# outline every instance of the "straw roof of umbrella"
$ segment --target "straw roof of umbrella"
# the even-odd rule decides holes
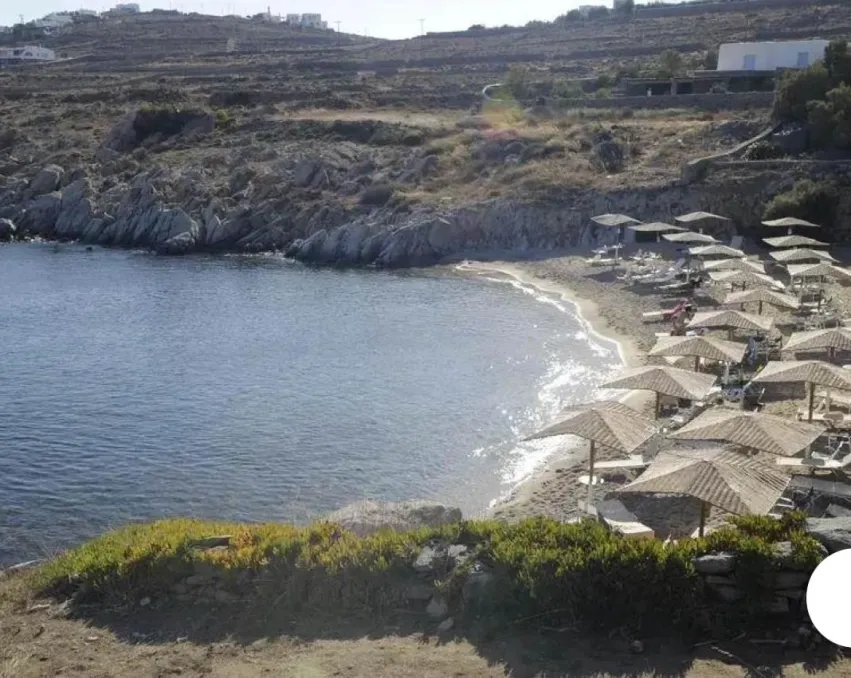
[[[793,456],[804,450],[814,442],[824,431],[822,427],[758,412],[748,412],[738,409],[717,408],[706,411],[680,429],[671,433],[668,437],[675,440],[699,440],[725,442],[782,456]]]
[[[706,220],[729,221],[731,220],[729,218],[714,214],[702,211],[698,211],[675,217],[675,220],[680,223],[690,224]]]
[[[787,265],[787,270],[791,278],[800,277],[832,277],[846,279],[851,279],[851,271],[841,267],[829,264],[825,262],[810,264],[791,264]]]
[[[661,222],[650,222],[652,223],[638,224],[627,226],[632,230],[638,232],[651,232],[655,233],[678,232],[682,232],[686,230],[684,227],[674,225]]]
[[[793,333],[782,348],[782,351],[800,352],[833,349],[837,350],[851,350],[851,329],[839,327],[838,328],[811,330]]]
[[[823,386],[829,388],[851,390],[851,370],[846,370],[826,362],[820,361],[769,361],[761,371],[752,379],[752,383],[790,383],[799,382]]]
[[[717,241],[713,236],[705,234],[688,231],[665,234],[662,237],[669,242],[686,244],[691,243],[698,243],[707,244],[716,243]]]
[[[830,244],[812,238],[800,235],[788,235],[770,238],[765,238],[763,241],[771,247],[777,248],[798,247],[828,247]]]
[[[601,388],[651,390],[663,395],[692,400],[701,400],[708,395],[715,383],[717,377],[713,375],[694,372],[666,366],[645,366],[626,370],[617,377],[601,385]]]
[[[742,258],[746,256],[742,250],[721,244],[712,244],[707,246],[696,247],[689,249],[689,255],[699,257],[708,256],[733,257]]]
[[[770,276],[746,269],[741,270],[723,271],[710,271],[709,275],[711,280],[718,283],[737,284],[744,284],[762,286],[777,286],[779,282]]]
[[[764,287],[759,287],[748,290],[736,292],[732,292],[725,298],[723,303],[727,305],[740,304],[752,302],[759,302],[782,308],[796,309],[800,307],[800,302],[796,297],[778,292]]]
[[[741,258],[729,258],[704,262],[703,269],[709,271],[738,270],[751,271],[765,275],[765,267],[762,262]]]
[[[721,340],[712,337],[696,336],[667,336],[658,338],[656,345],[649,352],[649,356],[693,356],[721,362],[740,363],[743,359],[747,348],[746,344]]]
[[[836,262],[837,260],[828,253],[809,248],[795,248],[771,252],[770,256],[777,261],[783,263],[818,260],[823,261]]]
[[[779,219],[764,221],[763,220],[762,225],[770,228],[777,227],[783,227],[787,228],[798,227],[803,227],[820,228],[819,225],[805,220],[794,217],[784,217]]]
[[[591,217],[591,220],[598,225],[608,227],[617,227],[642,223],[638,220],[623,214],[603,214]]]
[[[768,332],[773,326],[773,319],[730,309],[716,310],[696,313],[687,326],[693,328],[722,328]]]
[[[528,438],[530,440],[562,435],[574,435],[622,452],[629,455],[658,432],[652,421],[626,405],[615,401],[600,401],[569,408],[557,422]]]
[[[638,479],[615,491],[627,493],[656,493],[685,494],[734,514],[765,514],[771,509],[782,494],[789,482],[789,476],[776,469],[772,460],[763,455],[748,456],[719,447],[693,450],[672,450],[660,452],[654,461]]]

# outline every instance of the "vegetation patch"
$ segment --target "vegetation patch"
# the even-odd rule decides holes
[[[697,556],[719,551],[736,554],[750,603],[761,598],[761,574],[790,564],[776,562],[774,543],[791,542],[791,559],[796,567],[812,569],[822,557],[818,544],[803,532],[803,517],[792,514],[780,521],[764,518],[738,519],[708,537],[667,544],[657,540],[630,540],[619,537],[593,521],[570,525],[540,518],[513,525],[487,521],[468,521],[440,528],[401,533],[385,531],[362,538],[324,521],[304,528],[278,524],[247,525],[178,519],[129,526],[109,533],[61,555],[32,574],[32,584],[40,594],[72,598],[77,602],[138,600],[142,597],[164,595],[178,582],[206,568],[226,582],[252,581],[258,600],[276,600],[279,606],[323,605],[326,609],[366,608],[377,613],[398,606],[414,572],[414,563],[424,546],[439,543],[466,546],[471,555],[467,563],[445,573],[437,584],[452,607],[464,611],[464,584],[474,563],[493,575],[499,583],[492,591],[494,615],[503,620],[529,619],[539,623],[575,624],[590,628],[625,627],[646,632],[669,630],[698,631],[723,620],[725,626],[734,622],[728,606],[717,616],[692,561]]]
[[[763,216],[763,220],[770,220],[786,217],[795,217],[825,226],[828,238],[834,225],[839,199],[839,195],[836,185],[832,183],[818,182],[807,179],[796,182],[789,190],[774,196],[766,205]]]

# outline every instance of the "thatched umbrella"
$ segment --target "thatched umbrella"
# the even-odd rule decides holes
[[[697,336],[667,336],[658,338],[656,344],[649,352],[649,356],[695,356],[694,370],[697,371],[701,357],[710,360],[727,363],[741,363],[748,347],[744,344],[725,341],[709,337]]]
[[[702,211],[698,211],[675,217],[675,221],[679,223],[689,225],[690,227],[694,224],[700,224],[710,221],[727,222],[731,221],[729,218],[714,214]],[[703,229],[702,225],[699,225],[698,228],[701,233]]]
[[[762,318],[761,316],[730,309],[719,310],[696,313],[687,326],[691,328],[722,329],[729,329],[729,338],[732,339],[735,329],[758,332],[769,332],[773,326],[773,320],[769,318]]]
[[[770,255],[774,260],[781,263],[806,262],[812,262],[817,263],[823,261],[832,263],[838,261],[828,253],[810,248],[792,248],[771,252]]]
[[[743,258],[747,255],[741,250],[722,244],[712,244],[689,249],[689,255],[696,257],[714,257]]]
[[[710,271],[709,276],[712,281],[718,283],[734,285],[741,285],[744,287],[748,285],[757,286],[776,286],[780,283],[770,276],[746,269],[741,270],[723,271]]]
[[[660,452],[654,461],[638,479],[615,491],[627,493],[681,494],[694,497],[702,502],[699,535],[703,537],[708,507],[712,505],[736,515],[764,514],[771,510],[785,490],[789,482],[789,476],[780,472],[766,455],[748,456],[719,447],[710,447],[702,449],[677,449]]]
[[[633,409],[619,402],[613,401],[601,401],[593,403],[569,407],[558,421],[526,439],[531,440],[563,435],[573,435],[588,440],[590,444],[589,457],[590,470],[588,503],[591,504],[591,491],[594,481],[595,444],[599,444],[629,455],[645,443],[658,432],[652,421]]]
[[[787,270],[791,278],[808,278],[817,277],[821,278],[826,277],[831,277],[848,281],[851,280],[851,271],[845,268],[833,265],[826,262],[802,264],[787,264]]]
[[[682,227],[661,222],[651,222],[651,223],[631,225],[627,227],[634,232],[649,233],[655,233],[658,243],[664,233],[681,232],[687,230]]]
[[[675,440],[699,440],[730,443],[744,447],[783,456],[793,456],[809,447],[824,431],[823,427],[794,421],[773,415],[756,412],[745,412],[737,409],[715,408],[706,411],[680,429],[671,433],[668,437]]]
[[[638,224],[642,223],[638,220],[623,214],[612,214],[608,213],[591,217],[591,221],[600,226],[618,229],[618,246],[620,246],[623,239],[623,230],[626,225]],[[616,260],[619,256],[619,248],[616,253]]]
[[[666,366],[645,366],[626,370],[617,377],[601,385],[601,388],[647,390],[656,392],[655,415],[658,418],[661,396],[664,395],[695,401],[701,400],[708,396],[717,379],[714,375],[703,374]]]
[[[765,267],[762,262],[741,258],[728,258],[704,262],[703,269],[707,271],[729,271],[733,270],[740,271],[749,271],[761,274],[765,274]]]
[[[728,294],[724,301],[724,305],[744,305],[745,303],[758,302],[758,314],[761,314],[765,303],[779,308],[796,309],[800,307],[800,302],[796,297],[778,292],[764,287],[759,287],[752,289]]]
[[[797,227],[812,228],[820,228],[820,226],[808,221],[794,217],[785,217],[773,220],[763,221],[761,225],[771,228],[786,228],[788,236],[793,234],[793,228]]]
[[[793,333],[782,348],[782,352],[803,352],[825,350],[832,359],[836,350],[851,350],[851,329],[840,327],[835,328],[812,330]]]
[[[669,234],[664,234],[662,237],[666,240],[673,243],[688,244],[710,244],[718,242],[715,238],[710,235],[688,231]]]
[[[851,371],[843,369],[829,363],[821,361],[771,361],[752,379],[752,383],[806,383],[808,388],[808,421],[812,423],[815,394],[815,386],[819,385],[830,389],[851,390]]]
[[[829,247],[829,244],[816,239],[800,235],[787,235],[763,239],[763,242],[774,248],[812,247]]]

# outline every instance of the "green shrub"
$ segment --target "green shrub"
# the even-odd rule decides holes
[[[218,108],[214,110],[214,116],[216,121],[216,125],[221,128],[226,129],[232,126],[234,122],[234,120],[230,113],[225,109]]]
[[[276,600],[276,604],[297,608],[303,604],[331,609],[368,608],[379,612],[401,604],[403,585],[409,581],[411,564],[424,544],[433,540],[466,546],[501,579],[494,601],[501,620],[533,619],[535,623],[574,624],[597,628],[626,628],[647,633],[674,629],[684,632],[706,629],[714,614],[691,562],[695,556],[718,550],[736,554],[739,561],[737,572],[752,602],[764,594],[762,574],[775,566],[772,543],[791,540],[794,560],[813,567],[822,556],[817,543],[802,531],[802,516],[794,515],[777,522],[765,517],[733,519],[732,524],[703,539],[687,539],[671,545],[657,540],[629,540],[612,533],[596,522],[565,524],[542,518],[511,525],[488,521],[470,521],[439,528],[400,533],[386,531],[362,538],[324,521],[305,528],[276,524],[249,525],[176,519],[129,526],[104,535],[63,554],[36,571],[32,582],[43,594],[74,595],[77,601],[104,599],[118,601],[159,594],[200,567],[212,568],[226,581],[236,581],[242,572],[262,574],[260,600]],[[440,581],[439,587],[454,605],[460,604],[465,569]],[[230,536],[229,546],[211,549],[194,548],[198,540],[225,534]],[[730,606],[717,608],[720,622],[730,625]]]
[[[824,100],[831,84],[830,77],[826,68],[822,63],[818,63],[806,69],[789,71],[784,74],[779,83],[776,91],[773,112],[775,119],[788,122],[796,121],[803,122],[808,118],[808,103],[817,100]]]
[[[802,180],[795,183],[790,190],[776,195],[769,201],[764,210],[763,220],[770,220],[785,217],[796,217],[816,223],[830,229],[834,222],[839,198],[836,186],[829,183],[821,183],[810,180]]]
[[[826,93],[826,101],[810,101],[807,107],[811,133],[811,141],[813,146],[821,148],[851,149],[851,86],[844,83]]]

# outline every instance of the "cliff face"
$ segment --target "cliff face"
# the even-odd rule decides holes
[[[221,251],[252,252],[279,250],[296,259],[317,264],[390,267],[429,265],[451,256],[470,256],[497,251],[549,250],[611,242],[617,232],[592,225],[590,216],[608,212],[625,213],[642,220],[670,220],[676,215],[701,209],[730,216],[739,230],[758,226],[765,202],[803,176],[799,166],[750,170],[740,163],[716,168],[704,181],[687,185],[679,182],[657,187],[608,190],[566,190],[564,196],[544,201],[498,198],[453,208],[416,207],[408,209],[311,203],[275,198],[264,199],[260,191],[254,200],[225,210],[206,194],[199,175],[181,171],[139,174],[129,182],[97,193],[87,177],[50,165],[28,182],[0,190],[0,218],[11,219],[18,233],[109,246],[150,248],[162,254]],[[846,195],[840,210],[843,215],[850,211]],[[835,176],[837,169],[821,170]]]

